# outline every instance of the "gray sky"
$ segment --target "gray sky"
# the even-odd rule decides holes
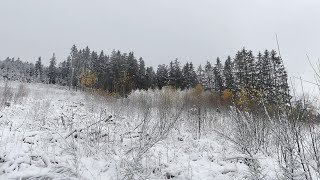
[[[305,79],[313,80],[313,72],[306,59],[306,52],[314,62],[320,55],[319,47],[320,43],[320,0],[314,0],[219,0],[117,0],[111,1],[105,0],[0,0],[0,59],[10,56],[19,57],[24,60],[34,62],[41,55],[46,63],[54,51],[60,61],[66,58],[73,43],[82,48],[88,45],[93,50],[103,50],[108,53],[113,49],[119,49],[123,51],[134,51],[136,56],[142,56],[148,65],[156,66],[161,63],[167,63],[177,57],[183,62],[192,61],[196,64],[204,63],[208,60],[213,62],[217,56],[223,59],[228,55],[235,55],[236,51],[244,47],[255,52],[266,49],[277,49],[275,35],[278,34],[282,54],[290,76],[301,76]],[[306,91],[311,91],[314,87],[307,85]]]

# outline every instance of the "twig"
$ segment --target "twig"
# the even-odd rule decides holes
[[[111,114],[108,118],[100,120],[84,128],[82,128],[78,130],[76,129],[74,130],[65,137],[65,139],[66,139],[76,132],[82,132],[82,131],[91,127],[99,123],[105,121],[103,122],[107,122],[112,118]]]

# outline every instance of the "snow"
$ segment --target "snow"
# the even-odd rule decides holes
[[[151,95],[141,93],[136,96],[131,96],[132,101],[94,96],[89,93],[70,90],[66,88],[52,85],[32,84],[26,84],[29,94],[19,103],[0,109],[0,179],[95,179],[99,180],[126,179],[195,179],[232,180],[250,179],[250,173],[247,166],[241,159],[244,155],[238,152],[231,143],[223,139],[213,132],[207,131],[200,139],[196,139],[193,132],[188,129],[188,124],[184,119],[179,119],[180,128],[173,128],[164,139],[157,142],[141,156],[133,147],[139,147],[141,142],[137,140],[142,136],[136,128],[144,118],[144,114],[137,111],[138,107],[131,104],[143,96]],[[258,159],[264,171],[267,175],[266,179],[277,179],[278,168],[275,159],[269,156],[261,155]],[[15,92],[20,83],[10,83]],[[107,122],[100,120],[111,115],[112,119]],[[154,110],[147,116],[153,118],[157,115]],[[217,127],[222,122],[221,117],[217,117]],[[84,128],[83,132],[70,132]],[[85,130],[85,128],[97,122],[97,124]],[[137,157],[141,158],[137,164]],[[3,81],[0,87],[4,87]]]

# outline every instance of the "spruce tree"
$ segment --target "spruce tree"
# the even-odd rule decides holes
[[[146,72],[146,80],[145,78],[146,85],[146,89],[152,88],[150,89],[155,89],[156,85],[157,87],[156,78],[156,74],[153,68],[154,67],[147,67]]]
[[[206,81],[204,71],[201,65],[199,65],[197,69],[196,76],[197,74],[197,81],[203,88],[204,86]]]
[[[55,72],[57,71],[56,68],[56,60],[55,53],[53,53],[53,55],[51,59],[50,60],[50,64],[48,70],[49,85],[50,84],[55,84],[56,82],[57,73]]]
[[[189,69],[190,79],[189,83],[190,81],[190,87],[194,87],[198,84],[197,75],[195,69],[195,68],[192,62],[189,63]]]
[[[85,72],[93,68],[91,68],[92,63],[91,62],[91,51],[88,46],[83,50],[82,51],[82,60],[80,61],[82,61],[81,65],[82,63],[82,68],[81,72]]]
[[[80,66],[80,57],[79,52],[76,46],[74,44],[71,49],[70,55],[71,59],[71,63],[72,79],[71,78],[72,82],[72,86],[77,88],[79,85],[79,80],[81,71]]]
[[[255,89],[256,83],[256,78],[255,80],[256,75],[255,58],[251,50],[246,52],[245,61],[246,68],[245,69],[245,80],[246,88],[251,90],[254,89]]]
[[[287,73],[284,67],[281,57],[277,56],[277,54],[275,50],[272,50],[270,54],[270,60],[272,64],[272,82],[273,102],[276,104],[282,104],[289,103],[291,98],[289,92],[289,87],[287,81]]]
[[[262,58],[263,62],[262,67],[262,75],[263,79],[262,84],[263,82],[262,91],[263,89],[263,94],[265,97],[266,103],[269,104],[274,103],[273,99],[273,95],[274,95],[272,91],[273,91],[273,83],[272,76],[273,78],[272,71],[272,64],[270,56],[270,52],[267,50],[266,49]]]
[[[222,93],[224,89],[223,71],[223,68],[221,62],[219,58],[217,58],[216,63],[214,69],[214,87],[216,88],[214,88],[216,92]]]
[[[206,65],[204,67],[204,74],[205,78],[204,87],[205,90],[213,90],[214,88],[214,71],[213,67],[209,61],[207,61]]]
[[[156,75],[157,83],[158,88],[161,89],[165,86],[169,85],[169,72],[168,67],[164,64],[160,65],[159,64]]]
[[[191,81],[190,83],[191,77],[191,76],[189,68],[189,64],[188,62],[183,66],[182,71],[182,84],[181,88],[182,90],[187,88],[188,90],[191,86]]]
[[[226,60],[224,65],[223,74],[225,79],[224,84],[225,88],[231,91],[234,91],[235,89],[234,81],[233,68],[232,60],[230,56],[228,56],[227,60]]]
[[[139,61],[139,65],[138,78],[137,76],[138,80],[138,89],[145,89],[145,90],[147,89],[146,74],[145,62],[144,61],[142,58],[143,57],[140,57]]]
[[[132,52],[130,52],[127,58],[127,62],[128,74],[127,80],[129,91],[131,91],[133,89],[137,89],[138,87],[139,65],[137,60],[134,56],[134,53]]]
[[[237,52],[234,62],[235,72],[235,83],[237,91],[244,89],[249,90],[254,89],[255,84],[255,78],[254,80],[256,70],[255,67],[255,59],[252,53],[252,51],[247,51],[244,47],[242,50]]]
[[[264,74],[264,67],[263,56],[260,51],[255,59],[257,59],[256,62],[256,89],[260,91],[263,91],[264,89],[264,78],[265,78],[263,74]]]
[[[98,58],[97,63],[98,67],[96,69],[97,87],[98,88],[100,89],[103,88],[103,83],[104,73],[106,70],[106,57],[104,53],[104,51],[101,51]]]
[[[176,88],[177,89],[182,87],[183,79],[182,71],[180,65],[180,63],[176,57],[175,61],[170,63],[169,76],[169,85]]]
[[[36,78],[35,76],[37,82],[42,82],[42,75],[43,71],[42,67],[43,69],[42,64],[41,57],[39,57],[35,65],[35,74]]]

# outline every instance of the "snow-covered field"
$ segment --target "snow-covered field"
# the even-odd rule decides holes
[[[135,92],[126,99],[105,98],[83,92],[76,92],[63,87],[38,84],[25,84],[28,94],[17,102],[1,108],[0,113],[0,179],[95,179],[99,180],[120,179],[218,179],[222,180],[235,179],[249,179],[253,176],[244,160],[246,156],[235,149],[234,144],[217,135],[212,129],[219,129],[228,135],[228,129],[224,128],[225,116],[219,112],[208,112],[201,129],[201,137],[198,138],[196,121],[198,117],[186,113],[180,111],[183,105],[179,102],[179,98],[170,97],[170,92],[163,91],[153,92]],[[278,179],[278,175],[281,174],[275,159],[265,155],[257,155],[258,160],[265,179]],[[19,83],[11,83],[14,92],[18,91]],[[2,91],[5,82],[1,82],[0,86]]]

